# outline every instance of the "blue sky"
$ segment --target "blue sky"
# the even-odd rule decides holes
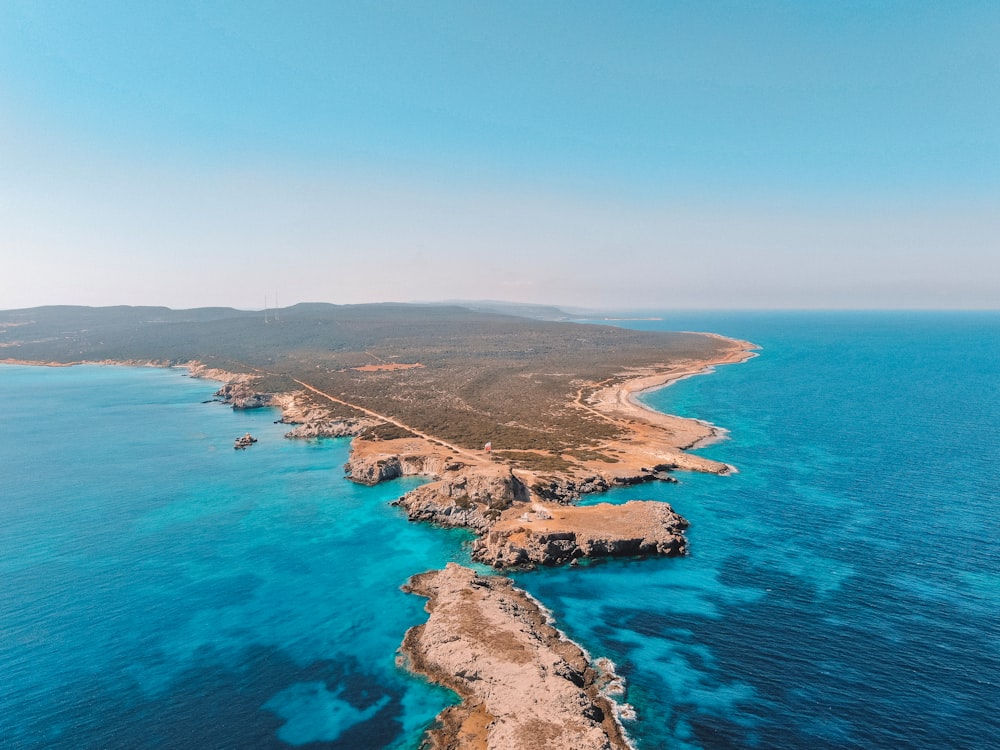
[[[605,307],[1000,307],[1000,5],[996,2],[371,2],[4,2],[0,14],[0,309],[54,303],[262,306],[266,294],[285,304],[310,300],[345,302],[488,298]]]

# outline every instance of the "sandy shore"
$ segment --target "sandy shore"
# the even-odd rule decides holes
[[[68,367],[84,365],[117,366],[152,367],[165,367],[170,366],[164,363],[149,360],[135,361],[109,360],[82,360],[66,362],[56,361],[41,361],[8,358],[4,359],[0,359],[0,364],[48,367]]]
[[[48,361],[37,361],[7,358],[0,360],[0,364],[48,367],[69,367],[86,365],[136,367],[169,368],[186,369],[191,377],[210,379],[228,383],[243,382],[251,382],[256,376],[245,373],[235,373],[216,368],[210,368],[197,361],[191,361],[181,364],[173,364],[168,362],[153,360],[81,360],[68,362]]]
[[[717,366],[742,362],[755,356],[759,347],[748,342],[705,333],[700,335],[706,335],[729,344],[728,349],[718,357],[708,360],[683,362],[663,368],[651,368],[637,372],[626,380],[599,391],[592,397],[591,404],[600,411],[625,419],[639,419],[655,424],[660,424],[673,430],[677,429],[677,420],[685,420],[705,428],[718,429],[700,420],[679,417],[654,410],[640,401],[638,397],[644,393],[659,389],[688,378],[713,372]],[[678,445],[682,450],[691,446]],[[696,433],[701,431],[693,428]]]
[[[608,442],[606,447],[616,452],[622,464],[632,469],[659,464],[667,464],[679,469],[717,473],[727,473],[734,470],[731,466],[686,453],[690,449],[702,446],[725,435],[725,429],[701,420],[672,415],[657,411],[644,404],[639,398],[644,393],[662,388],[687,378],[713,372],[717,366],[742,362],[756,355],[757,346],[749,342],[703,333],[727,344],[726,349],[716,357],[706,360],[690,360],[624,373],[622,378],[595,390],[586,398],[578,396],[577,406],[618,424],[623,429],[623,436],[618,440]]]

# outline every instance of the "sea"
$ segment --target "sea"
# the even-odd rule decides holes
[[[641,396],[651,408],[709,421],[728,432],[697,452],[736,467],[730,476],[677,473],[678,484],[655,483],[611,491],[587,502],[666,501],[689,520],[690,555],[682,558],[620,560],[517,573],[515,579],[550,609],[559,627],[596,657],[609,656],[627,683],[626,700],[636,711],[626,730],[639,750],[1000,748],[1000,312],[662,312],[653,320],[614,321],[634,329],[711,331],[758,344],[757,357]],[[455,696],[403,670],[396,653],[406,629],[425,620],[424,600],[399,589],[411,574],[469,559],[469,534],[411,522],[389,502],[422,481],[413,477],[367,488],[344,479],[348,440],[286,440],[274,410],[235,411],[211,399],[217,383],[186,377],[184,370],[103,366],[52,367],[0,366],[0,747],[13,749],[272,748],[417,750],[423,730]],[[259,441],[245,452],[231,447],[247,431]]]

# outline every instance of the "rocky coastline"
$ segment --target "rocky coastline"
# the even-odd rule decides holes
[[[278,408],[289,438],[353,437],[345,473],[351,481],[372,485],[403,476],[426,476],[428,482],[393,501],[411,520],[469,529],[476,537],[471,546],[471,559],[499,570],[570,564],[601,557],[686,555],[686,521],[663,501],[633,501],[620,505],[576,505],[583,497],[619,486],[675,480],[671,472],[685,470],[725,474],[734,468],[684,451],[719,437],[722,431],[708,423],[653,412],[635,398],[643,391],[753,356],[750,343],[733,341],[725,354],[713,361],[633,370],[606,386],[580,392],[573,404],[584,418],[605,419],[621,427],[619,436],[600,445],[603,458],[578,458],[564,470],[544,472],[522,468],[496,452],[458,447],[413,430],[410,437],[379,440],[372,428],[399,422],[360,408],[358,417],[334,417],[314,395],[327,395],[302,382],[306,390],[272,393],[258,389],[259,375],[214,369],[197,362],[99,362],[105,364],[187,367],[190,376],[214,379],[222,383],[214,398],[237,409]],[[522,748],[568,748],[617,750],[631,747],[619,719],[632,711],[608,696],[623,691],[621,680],[555,629],[543,607],[502,575],[485,576],[452,563],[445,569],[415,575],[403,588],[428,599],[429,620],[408,630],[399,653],[401,664],[458,693],[463,702],[442,712],[426,735],[426,747],[440,750],[514,750]]]
[[[577,398],[575,405],[583,411],[626,427],[620,437],[601,446],[616,457],[614,464],[584,458],[565,471],[544,473],[517,468],[490,450],[470,451],[421,434],[386,440],[372,438],[368,430],[381,424],[375,415],[354,419],[334,419],[304,391],[270,394],[256,392],[253,377],[190,366],[192,375],[224,381],[215,397],[237,409],[279,407],[282,421],[293,426],[286,437],[353,437],[345,474],[352,481],[372,485],[404,476],[424,476],[430,481],[393,501],[411,520],[468,529],[476,535],[471,547],[471,559],[499,570],[571,564],[602,557],[675,556],[687,554],[686,521],[665,502],[650,501],[578,506],[580,498],[619,486],[674,480],[676,469],[725,474],[734,468],[684,451],[717,438],[724,432],[709,423],[653,412],[636,399],[639,393],[752,356],[751,344],[732,340],[728,352],[714,361],[634,371],[621,380]],[[451,562],[446,569],[414,575],[403,590],[428,598],[428,622],[409,629],[399,650],[399,661],[407,668],[455,691],[463,702],[444,710],[424,738],[430,750],[518,750],[525,748],[617,750],[631,748],[620,719],[634,713],[608,696],[613,692],[624,693],[623,682],[605,669],[604,674],[583,650],[555,629],[538,603],[502,575],[485,576]]]
[[[618,716],[622,708],[609,697],[607,688],[616,684],[613,674],[601,674],[584,651],[556,629],[538,603],[503,577],[482,575],[451,562],[446,568],[413,576],[403,589],[427,598],[428,621],[408,630],[399,652],[403,666],[457,692],[463,703],[446,709],[427,733],[426,746],[434,750],[489,748],[495,750],[566,750],[629,750],[630,746]]]
[[[497,568],[542,565],[549,566],[575,562],[585,558],[684,555],[687,550],[687,540],[683,533],[689,524],[666,503],[651,501],[631,501],[622,505],[600,504],[580,507],[534,504],[529,512],[506,512],[472,546],[472,558]]]

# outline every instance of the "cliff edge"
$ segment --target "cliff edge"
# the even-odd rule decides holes
[[[427,736],[430,747],[439,750],[566,750],[626,750],[631,747],[617,718],[618,706],[602,692],[603,677],[590,663],[584,651],[556,630],[536,602],[504,577],[485,577],[452,562],[444,569],[413,576],[403,590],[427,597],[428,622],[409,629],[399,650],[405,667],[457,692],[463,703],[445,710]]]

